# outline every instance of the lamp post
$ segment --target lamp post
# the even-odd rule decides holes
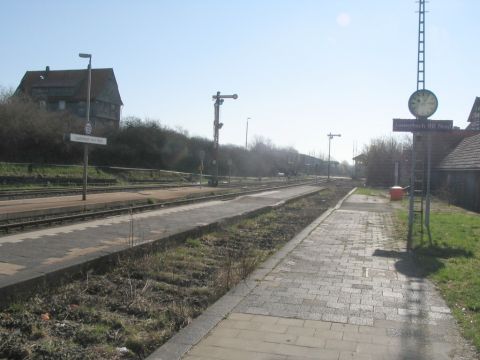
[[[218,162],[219,140],[219,130],[223,127],[223,123],[220,123],[219,119],[220,117],[220,105],[222,105],[225,99],[229,98],[234,99],[238,98],[238,94],[228,95],[220,95],[220,91],[218,91],[217,94],[212,96],[212,99],[215,100],[214,107],[214,142],[213,147],[214,145],[213,159],[214,171],[213,178],[211,184],[213,186],[218,186]]]
[[[245,146],[245,150],[248,150],[248,130],[249,120],[252,118],[248,117],[247,116],[246,125],[246,133]]]
[[[335,137],[341,137],[341,134],[334,134],[330,133],[326,135],[329,137],[329,144],[328,159],[327,176],[327,181],[330,181],[330,163],[331,145],[331,140]]]
[[[92,55],[84,53],[79,53],[80,58],[89,58],[88,69],[88,83],[87,88],[86,111],[86,121],[84,131],[85,135],[91,135],[92,127],[90,121],[90,108],[91,86],[91,61]],[[88,146],[86,142],[84,145],[83,174],[83,181],[82,200],[85,202],[87,193],[87,179],[88,179],[87,175],[88,161]]]
[[[229,171],[228,180],[229,186],[231,182],[231,171],[232,163],[233,165],[232,159],[228,159],[227,163],[228,165],[228,173]]]
[[[202,185],[203,176],[204,160],[205,156],[205,152],[204,150],[200,150],[199,154],[200,162],[201,160],[200,167],[200,188]]]

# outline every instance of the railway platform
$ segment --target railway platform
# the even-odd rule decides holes
[[[391,208],[387,200],[361,195],[350,195],[334,209],[322,216],[257,269],[247,280],[233,289],[150,356],[148,360],[193,360],[220,359],[267,360],[348,359],[369,360],[382,359],[387,360],[478,359],[476,352],[461,336],[449,309],[431,282],[423,277],[406,252],[404,243],[394,239]]]
[[[277,206],[286,201],[320,191],[324,187],[303,185],[239,196],[233,199],[208,201],[133,214],[121,215],[73,224],[14,234],[0,237],[0,305],[8,303],[13,298],[34,292],[36,288],[42,289],[67,278],[73,274],[115,262],[120,254],[131,251],[147,251],[153,247],[162,248],[168,244],[213,228],[219,223],[224,222]],[[92,195],[89,201],[94,201],[96,195]]]
[[[0,201],[0,220],[17,219],[26,218],[41,215],[52,215],[93,210],[105,209],[111,207],[115,207],[146,204],[153,201],[167,201],[187,197],[200,196],[204,194],[225,192],[225,189],[219,188],[204,187],[174,187],[166,189],[146,189],[138,191],[99,193],[88,194],[87,198],[84,202],[81,195],[73,195],[12,200],[6,200]]]

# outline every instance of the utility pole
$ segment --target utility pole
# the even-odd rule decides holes
[[[245,146],[245,150],[248,150],[248,133],[249,119],[250,119],[252,118],[248,117],[246,123],[246,131]]]
[[[219,119],[220,117],[220,107],[223,103],[225,98],[226,99],[228,98],[235,99],[239,98],[237,94],[229,95],[220,95],[220,91],[218,91],[217,94],[212,96],[212,99],[215,100],[214,107],[214,143],[213,160],[212,162],[214,166],[214,171],[213,178],[211,184],[213,186],[218,186],[218,166],[219,144],[219,130],[223,127],[223,123],[220,123]]]
[[[327,135],[329,139],[329,144],[328,159],[327,176],[327,181],[330,181],[330,169],[331,157],[330,159],[331,151],[331,140],[335,137],[341,137],[341,134],[334,134],[331,133],[327,134]]]
[[[233,163],[231,159],[228,159],[228,163],[227,161],[228,167],[228,171],[229,173],[228,178],[228,182],[230,186],[231,180],[231,168]]]
[[[88,69],[88,83],[87,88],[86,111],[86,121],[84,129],[84,135],[91,135],[92,127],[90,121],[90,108],[91,86],[91,62],[92,54],[80,53],[78,57],[85,58],[89,58]],[[87,176],[88,164],[88,145],[86,142],[84,145],[84,150],[83,173],[83,179],[82,200],[84,201],[86,200],[88,175]]]
[[[204,150],[200,150],[199,154],[200,162],[200,188],[202,185],[203,176],[204,164],[205,152]]]

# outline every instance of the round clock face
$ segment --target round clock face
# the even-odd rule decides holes
[[[414,92],[410,97],[408,104],[410,112],[415,116],[421,118],[427,118],[435,113],[437,109],[438,105],[438,101],[434,93],[429,90],[422,89]]]

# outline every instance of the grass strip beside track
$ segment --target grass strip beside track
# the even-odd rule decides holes
[[[454,206],[450,206],[435,199],[432,205],[430,225],[431,231],[431,241],[426,231],[423,236],[416,232],[414,240],[414,257],[419,266],[425,271],[425,275],[435,283],[461,327],[465,337],[473,342],[476,347],[480,352],[480,214],[469,212]],[[408,221],[407,202],[403,203],[404,208],[397,213],[399,235],[405,240]]]

